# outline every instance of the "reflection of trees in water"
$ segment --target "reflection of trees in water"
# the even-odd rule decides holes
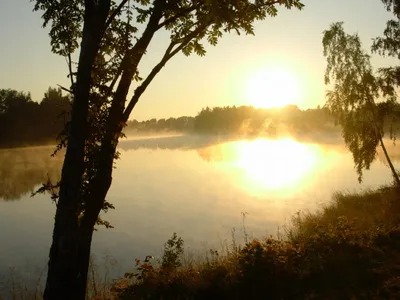
[[[0,200],[18,200],[26,194],[34,192],[37,187],[43,183],[47,182],[49,176],[54,183],[60,179],[62,164],[64,153],[59,153],[54,157],[50,157],[54,150],[54,146],[44,146],[42,147],[33,147],[6,149],[0,150]],[[126,151],[141,149],[165,149],[188,150],[206,146],[217,142],[221,138],[202,136],[194,136],[177,136],[156,138],[152,138],[137,140],[124,140],[120,143],[119,148]]]
[[[49,146],[44,147],[32,147],[0,150],[0,199],[9,200],[16,200],[20,198],[25,194],[33,192],[37,186],[47,181],[48,175],[53,182],[59,181],[64,154],[60,153],[55,157],[50,157],[55,147]],[[176,136],[123,140],[119,145],[119,149],[126,151],[142,149],[157,150],[196,150],[200,158],[208,162],[219,162],[233,159],[234,153],[231,153],[234,149],[226,149],[222,145],[226,143],[244,139],[238,136],[186,135]],[[339,145],[342,147],[342,143],[326,143],[328,138],[326,135],[323,142],[321,138],[314,138],[315,143],[319,143],[327,145],[326,149],[331,149]],[[394,154],[394,160],[400,160],[400,150],[395,156]],[[309,142],[314,139],[310,138],[299,142]],[[257,136],[246,140],[256,140]]]
[[[243,140],[254,141],[260,138],[267,138],[262,136],[254,136],[250,137],[246,136],[230,135],[181,135],[179,136],[171,136],[152,138],[148,138],[125,140],[120,143],[119,148],[126,151],[139,149],[160,150],[196,150],[200,158],[208,162],[219,162],[229,160],[234,153],[230,153],[233,149],[224,148],[223,144]],[[340,151],[344,151],[343,142],[339,134],[309,134],[298,136],[294,139],[301,143],[317,144],[321,146],[322,154],[333,149]]]
[[[155,138],[131,140],[124,141],[120,144],[119,148],[126,151],[139,149],[160,150],[179,150],[183,151],[188,150],[195,150],[202,159],[208,162],[223,161],[227,159],[220,146],[226,143],[241,140],[241,137],[230,135],[183,135],[179,136]]]
[[[399,162],[400,160],[400,146],[396,144],[395,146],[393,143],[394,142],[387,140],[389,141],[385,141],[386,147],[390,157],[393,162]],[[387,161],[382,150],[379,149],[377,155],[378,160],[382,163],[386,165],[387,165]]]
[[[225,154],[221,146],[223,144],[218,144],[220,145],[212,145],[207,147],[196,149],[197,153],[200,157],[203,160],[207,162],[220,162],[230,160],[228,159],[232,158]]]
[[[223,154],[221,148],[216,146],[212,146],[208,147],[202,148],[196,150],[200,158],[207,162],[218,162],[226,160],[226,156],[225,158]]]
[[[186,150],[197,149],[225,142],[236,139],[232,136],[223,136],[201,135],[181,135],[179,136],[171,136],[152,138],[148,138],[127,140],[123,140],[119,145],[119,149],[125,150],[125,151],[141,149],[146,149],[155,150],[159,149],[164,150]]]
[[[184,150],[199,149],[225,143],[243,140],[253,141],[262,138],[268,138],[267,136],[257,135],[252,136],[244,135],[235,135],[188,135],[170,136],[147,138],[122,140],[119,145],[119,148],[125,151],[141,149],[158,150]],[[296,136],[296,140],[301,143],[316,143],[330,145],[336,145],[343,142],[338,134],[314,134],[312,135],[306,135]],[[279,136],[274,138],[279,139]]]
[[[55,147],[45,147],[33,147],[9,149],[0,150],[0,199],[7,200],[17,200],[27,193],[32,193],[38,185],[46,182],[49,176],[53,182],[59,181],[62,163],[64,157],[63,153],[59,153],[55,157],[51,157],[51,154]]]

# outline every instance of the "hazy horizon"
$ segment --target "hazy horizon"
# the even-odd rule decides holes
[[[1,0],[0,5],[0,38],[2,42],[0,62],[0,242],[0,299],[32,298],[59,299],[169,298],[274,299],[345,299],[349,297],[396,298],[400,295],[400,283],[397,272],[399,239],[400,149],[396,144],[400,134],[400,65],[400,0],[131,0]]]
[[[144,120],[153,118],[193,116],[205,106],[252,105],[269,107],[277,104],[278,99],[272,99],[276,91],[272,92],[261,99],[255,99],[248,91],[249,87],[257,83],[257,74],[277,69],[285,71],[291,76],[293,83],[291,87],[298,90],[296,95],[289,95],[285,101],[298,106],[302,109],[313,108],[324,103],[324,89],[323,77],[325,66],[325,60],[322,53],[322,34],[333,22],[344,21],[346,32],[358,32],[365,47],[368,51],[372,38],[382,34],[387,20],[391,17],[379,0],[326,1],[304,0],[305,8],[301,11],[280,9],[278,17],[255,23],[255,36],[239,36],[232,34],[224,36],[216,47],[206,46],[208,52],[205,57],[179,55],[171,61],[154,81],[144,95],[131,115],[131,119]],[[3,43],[0,61],[3,71],[0,76],[1,87],[31,92],[34,101],[40,101],[49,86],[55,87],[58,83],[68,87],[67,69],[64,59],[50,52],[48,29],[43,29],[40,13],[32,13],[33,4],[28,1],[3,0],[0,5],[0,38],[8,43]],[[161,32],[154,41],[140,68],[141,74],[145,75],[164,50],[163,47],[168,40],[168,34]],[[374,56],[372,60],[374,67],[388,65],[389,60]]]

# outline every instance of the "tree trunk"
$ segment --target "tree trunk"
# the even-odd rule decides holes
[[[82,178],[85,168],[84,160],[85,156],[85,149],[91,74],[94,60],[98,52],[100,43],[110,6],[110,0],[97,1],[85,0],[85,16],[82,40],[71,119],[71,126],[68,139],[68,145],[63,166],[59,197],[56,214],[52,245],[50,251],[49,267],[44,299],[72,299],[85,300],[87,279],[93,230],[101,210],[104,206],[105,198],[112,181],[111,175],[116,148],[123,124],[122,118],[126,96],[138,63],[141,59],[157,28],[163,13],[159,5],[165,2],[160,0],[155,3],[155,9],[151,17],[142,37],[135,46],[132,54],[123,61],[124,70],[114,97],[107,124],[106,134],[103,140],[97,163],[97,172],[90,182],[86,192],[82,196]],[[84,212],[81,211],[80,204],[84,202]]]
[[[399,176],[394,167],[391,160],[383,141],[383,135],[381,130],[381,126],[378,126],[378,119],[375,112],[377,107],[375,103],[376,102],[370,101],[368,103],[370,106],[371,111],[373,116],[375,129],[377,136],[378,134],[379,142],[392,173],[393,178],[396,184],[397,188],[400,188],[400,181]]]
[[[94,60],[98,52],[102,33],[110,7],[110,0],[104,0],[97,3],[93,1],[85,1],[85,12],[83,32],[75,90],[74,95],[67,149],[63,166],[59,196],[56,212],[52,243],[49,256],[48,271],[44,299],[59,300],[84,300],[87,276],[87,271],[89,264],[90,248],[92,233],[82,236],[78,223],[79,211],[79,205],[82,200],[81,189],[84,166],[85,146],[88,111],[89,96],[91,85],[91,73]]]
[[[393,164],[392,163],[385,146],[383,141],[382,137],[379,137],[380,143],[384,153],[386,159],[388,163],[392,173],[393,178],[396,183],[397,187],[400,188],[400,181],[399,176],[395,169]]]

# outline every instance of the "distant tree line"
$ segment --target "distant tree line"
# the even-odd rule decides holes
[[[338,132],[340,128],[335,126],[334,120],[328,108],[318,106],[313,109],[301,110],[295,105],[288,105],[282,108],[255,108],[251,106],[231,106],[208,108],[202,109],[195,117],[185,116],[174,118],[153,119],[142,121],[132,120],[127,122],[124,132],[128,135],[142,135],[158,133],[236,134],[247,135],[278,135],[282,133],[297,134],[317,132]],[[40,103],[32,100],[30,93],[23,92],[10,89],[0,89],[0,147],[4,148],[55,143],[58,136],[64,128],[69,118],[72,101],[70,95],[63,95],[61,88],[53,88],[49,87]],[[386,103],[378,103],[379,112],[385,115],[385,133],[395,132],[399,126],[398,118],[400,106]]]
[[[171,118],[173,117],[167,119],[163,118],[159,119],[154,118],[149,120],[143,121],[132,120],[127,122],[127,126],[125,130],[126,133],[139,133],[162,132],[191,132],[194,127],[194,122],[195,118],[193,117],[183,116],[178,118]]]
[[[132,120],[128,122],[124,133],[131,134],[143,134],[176,132],[185,133],[216,134],[232,134],[254,135],[259,134],[272,135],[285,133],[294,134],[304,134],[316,132],[329,133],[340,131],[340,127],[335,124],[335,119],[328,108],[318,106],[315,108],[302,110],[295,105],[288,105],[281,108],[255,108],[251,106],[233,106],[217,107],[211,108],[207,107],[203,109],[194,117],[185,116],[180,118],[158,119],[154,118],[149,120],[143,121]],[[400,129],[400,105],[389,102],[382,102],[377,104],[377,111],[384,123],[383,125],[384,133],[392,135]]]
[[[0,89],[0,147],[4,148],[31,145],[37,145],[47,143],[54,143],[57,137],[63,129],[68,119],[71,106],[71,97],[63,95],[61,88],[49,88],[45,93],[41,102],[32,101],[31,94],[10,89]]]
[[[289,105],[282,108],[264,109],[247,106],[242,106],[238,107],[234,106],[218,107],[211,108],[207,107],[203,109],[194,117],[186,117],[163,119],[153,119],[140,122],[136,120],[129,121],[125,132],[130,133],[134,132],[139,133],[162,132],[180,132],[214,134],[227,134],[231,133],[254,134],[274,134],[284,130],[288,130],[294,133],[302,132],[323,131],[328,131],[335,130],[332,117],[327,109],[318,107],[314,109],[300,110],[296,105]]]
[[[289,131],[293,133],[302,132],[308,132],[324,130],[331,130],[333,122],[328,110],[319,107],[315,109],[301,110],[296,105],[289,105],[282,108],[273,108],[269,109],[255,108],[250,106],[232,107],[218,107],[211,109],[207,107],[196,116],[194,124],[194,131],[198,132],[215,133],[231,133],[233,132],[247,134],[276,134],[282,131]]]

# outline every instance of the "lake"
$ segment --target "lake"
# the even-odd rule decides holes
[[[173,136],[169,137],[138,138],[121,141],[119,149],[122,158],[117,161],[113,177],[113,183],[107,198],[117,208],[103,216],[115,227],[111,229],[100,228],[94,235],[92,251],[98,257],[110,255],[119,262],[114,274],[122,274],[133,266],[135,258],[142,258],[147,255],[159,255],[165,241],[175,232],[184,239],[186,247],[200,252],[212,248],[219,250],[226,244],[231,244],[233,227],[237,240],[242,241],[242,213],[246,213],[245,223],[249,236],[258,237],[277,234],[279,228],[289,223],[292,215],[299,211],[314,211],[329,203],[332,193],[339,190],[355,191],[369,187],[373,188],[391,182],[391,176],[380,151],[370,170],[365,173],[363,184],[358,183],[351,156],[339,137],[318,137],[297,139],[285,138],[272,140],[264,139],[235,140],[231,138],[199,136]],[[48,195],[29,196],[47,179],[58,180],[64,153],[50,158],[54,146],[43,146],[0,150],[0,275],[6,274],[11,266],[22,272],[44,267],[47,261],[54,218],[55,206]],[[398,167],[400,158],[400,153],[392,144],[388,149]]]

